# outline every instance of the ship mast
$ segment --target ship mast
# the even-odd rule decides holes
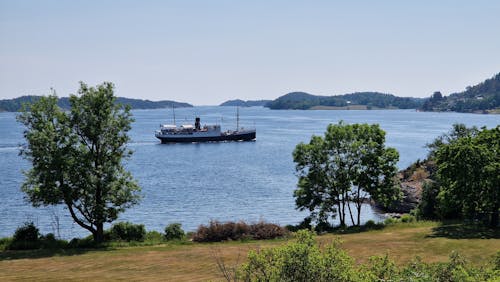
[[[236,131],[239,131],[239,106],[237,106],[237,126]]]
[[[175,110],[174,104],[172,104],[173,119],[173,124],[176,125]]]

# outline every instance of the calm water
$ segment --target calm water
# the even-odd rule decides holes
[[[293,192],[297,180],[291,155],[296,143],[308,141],[312,134],[323,134],[328,124],[343,120],[349,123],[379,123],[387,133],[386,145],[395,147],[400,153],[399,168],[405,167],[417,159],[426,157],[425,145],[439,135],[448,131],[453,123],[492,127],[500,123],[500,116],[450,113],[423,113],[409,110],[373,111],[274,111],[265,108],[255,107],[239,109],[243,125],[257,127],[257,140],[253,142],[183,144],[161,145],[154,137],[153,133],[161,123],[172,123],[170,110],[142,110],[132,111],[136,120],[130,133],[133,140],[129,145],[135,152],[126,165],[142,187],[143,201],[126,212],[119,219],[145,224],[147,229],[161,231],[168,223],[181,222],[185,230],[194,230],[200,224],[207,224],[211,219],[256,221],[261,219],[280,224],[296,224],[306,215],[295,210]],[[19,146],[22,142],[22,126],[16,122],[14,113],[0,113],[0,237],[12,235],[16,227],[28,220],[34,221],[40,228],[42,233],[55,232],[58,218],[61,237],[67,238],[89,235],[86,231],[74,224],[63,208],[32,208],[30,204],[24,201],[20,188],[23,178],[21,171],[29,168],[29,163],[18,156]],[[202,123],[221,123],[224,130],[235,128],[235,109],[230,107],[195,107],[175,110],[178,123],[192,123],[196,114],[202,117]],[[378,220],[382,217],[366,206],[362,215],[363,221],[371,219]]]

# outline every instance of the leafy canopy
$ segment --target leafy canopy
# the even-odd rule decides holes
[[[345,225],[347,216],[351,217],[352,224],[360,225],[360,214],[363,203],[370,197],[382,203],[390,203],[400,197],[400,190],[395,184],[396,166],[399,156],[395,148],[385,148],[385,133],[378,125],[358,124],[349,125],[342,122],[329,125],[324,137],[313,136],[308,144],[301,143],[297,145],[293,153],[294,160],[299,179],[297,187],[294,193],[297,207],[301,210],[309,210],[313,219],[320,223],[326,223],[329,217],[339,215],[340,225]],[[353,208],[357,210],[356,221],[354,217]]]
[[[116,220],[120,212],[139,202],[140,188],[129,173],[124,168],[121,162],[133,153],[125,147],[129,139],[127,134],[131,127],[132,118],[129,107],[123,107],[115,102],[112,83],[106,82],[96,87],[89,87],[81,82],[78,95],[70,95],[71,111],[63,112],[57,105],[57,97],[53,95],[45,97],[30,105],[30,111],[25,110],[18,116],[18,120],[25,125],[24,136],[27,142],[21,152],[22,156],[32,162],[32,168],[26,173],[26,179],[22,187],[29,201],[35,206],[65,204],[75,222],[92,233],[96,241],[103,241],[103,224]]]
[[[462,131],[463,133],[445,143],[440,144],[435,151],[435,155],[438,166],[438,179],[440,187],[437,198],[440,211],[445,215],[456,212],[455,217],[462,217],[468,219],[488,219],[492,227],[498,226],[500,202],[500,125],[491,129],[482,128],[479,132],[477,129]]]

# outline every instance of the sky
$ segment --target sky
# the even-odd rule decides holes
[[[446,95],[464,90],[467,86],[476,84],[500,72],[500,1],[475,0],[365,1],[282,1],[264,0],[242,1],[201,0],[157,1],[118,1],[100,0],[50,1],[0,0],[0,100],[25,95],[47,95],[52,87],[60,97],[77,92],[80,80],[92,86],[108,80],[116,84],[116,96],[154,100],[174,100],[199,105],[214,105],[230,99],[274,99],[289,92],[302,91],[319,95],[335,95],[364,91],[375,91],[408,97],[427,97],[437,90]]]

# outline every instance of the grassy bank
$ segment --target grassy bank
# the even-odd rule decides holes
[[[227,265],[242,263],[250,249],[271,247],[286,243],[284,239],[280,240],[202,244],[198,243],[174,243],[152,246],[117,247],[100,250],[28,251],[4,252],[0,254],[0,280],[112,280],[153,280],[192,281],[223,280],[216,265],[214,256],[222,257]],[[500,248],[500,240],[497,231],[481,231],[459,225],[442,225],[432,222],[420,222],[392,225],[380,230],[349,234],[329,234],[317,237],[324,244],[339,236],[343,242],[343,246],[357,262],[362,262],[372,255],[388,255],[402,265],[419,255],[426,262],[446,261],[451,251],[457,251],[475,265],[487,263]]]

